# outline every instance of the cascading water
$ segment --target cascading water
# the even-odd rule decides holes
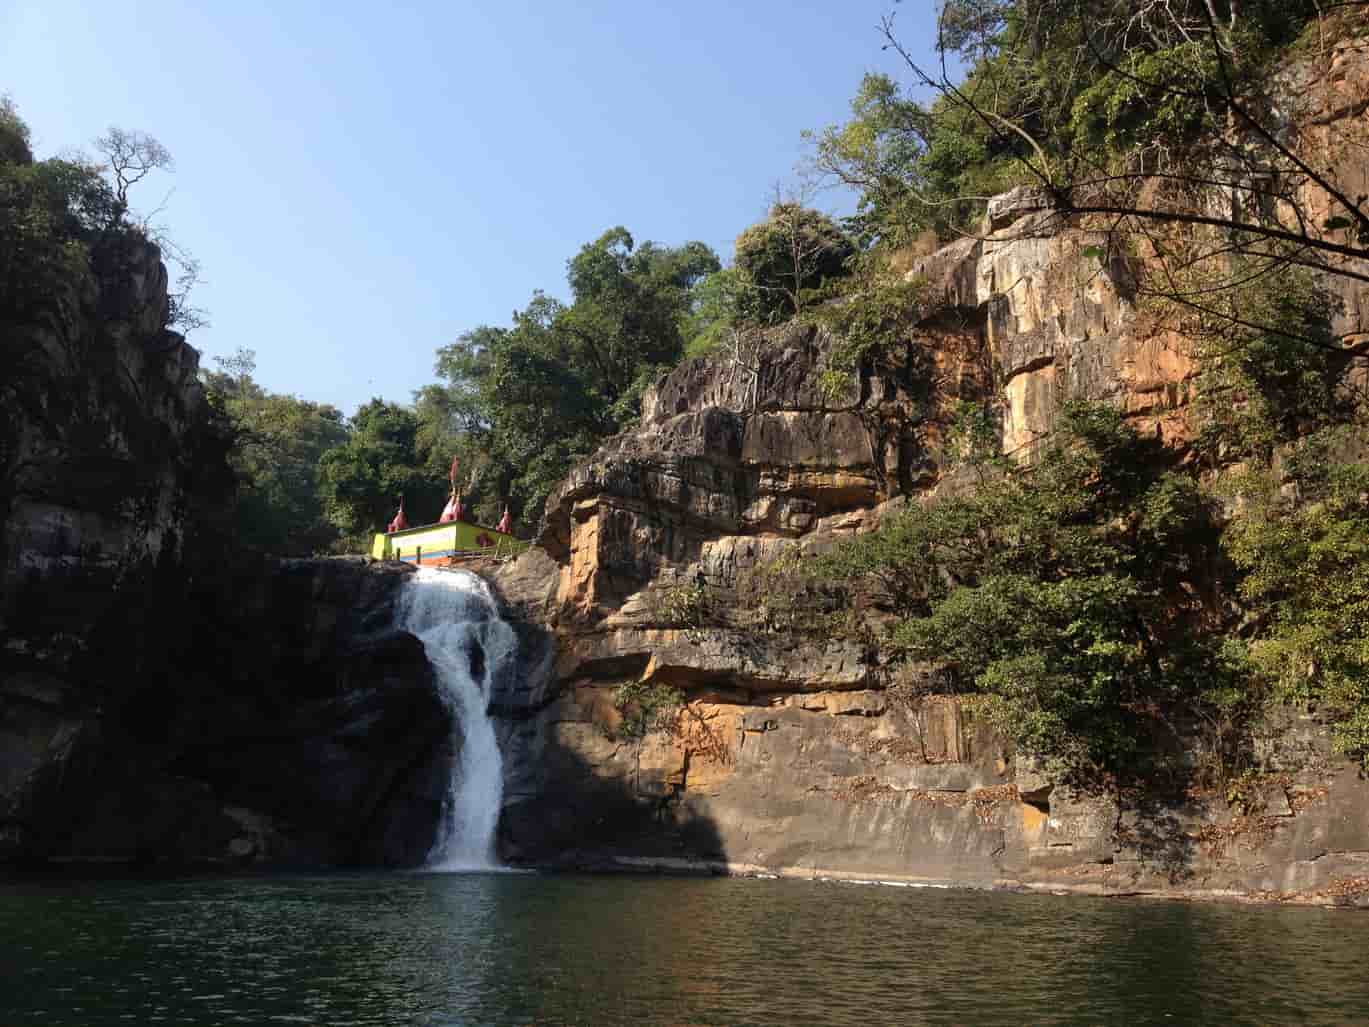
[[[494,836],[498,824],[503,788],[502,758],[488,710],[491,687],[515,653],[516,638],[512,628],[500,618],[488,584],[470,572],[420,568],[404,587],[398,609],[398,625],[421,639],[453,721],[453,744],[459,755],[453,767],[438,832],[425,864],[433,869],[460,870],[488,869],[498,866],[494,853]]]

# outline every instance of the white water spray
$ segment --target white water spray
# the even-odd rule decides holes
[[[454,747],[459,749],[444,801],[437,837],[425,863],[433,869],[474,870],[498,867],[493,845],[504,791],[502,759],[488,708],[491,687],[517,647],[515,633],[500,617],[488,584],[469,572],[420,568],[404,587],[397,613],[398,624],[419,638],[434,669],[442,697],[453,717]]]

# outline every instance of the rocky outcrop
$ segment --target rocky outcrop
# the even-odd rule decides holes
[[[1217,795],[1177,800],[1084,794],[1049,780],[946,698],[914,711],[896,706],[879,690],[803,694],[759,704],[736,694],[692,695],[672,730],[637,740],[614,738],[615,714],[602,688],[583,684],[566,690],[511,742],[515,756],[503,828],[505,855],[528,862],[622,869],[646,868],[856,878],[1086,893],[1335,901],[1362,899],[1369,866],[1369,789],[1357,771],[1325,752],[1325,733],[1308,723],[1300,734],[1317,745],[1317,759],[1300,754],[1296,770],[1266,776],[1265,793],[1238,810]]]
[[[197,380],[198,354],[167,323],[166,273],[156,248],[133,233],[112,233],[93,247],[90,272],[21,311],[0,311],[8,375],[5,409],[0,414],[0,863],[95,862],[240,865],[417,864],[432,841],[450,759],[450,715],[437,695],[422,647],[411,635],[390,631],[392,598],[406,571],[361,560],[246,562],[231,553],[218,512],[232,496],[224,433],[217,428]]]
[[[420,864],[432,842],[450,765],[450,715],[438,695],[421,642],[390,627],[395,596],[407,567],[345,559],[289,561],[244,569],[223,592],[197,596],[191,609],[162,618],[168,632],[187,632],[189,644],[178,652],[171,675],[150,666],[141,670],[127,652],[71,653],[58,638],[48,646],[9,643],[0,699],[0,862],[68,862],[248,865]]]
[[[831,612],[820,595],[803,596],[800,609],[775,584],[787,564],[850,533],[871,529],[887,511],[946,485],[941,452],[950,409],[963,398],[1000,406],[1003,448],[1026,456],[1068,398],[1111,400],[1124,406],[1149,431],[1180,437],[1188,360],[1138,331],[1123,265],[1076,273],[1095,237],[1087,231],[1061,228],[1055,215],[1021,192],[996,200],[989,219],[1000,227],[982,239],[966,239],[920,261],[909,274],[926,282],[929,315],[833,391],[827,364],[834,340],[820,327],[799,324],[753,337],[748,360],[725,356],[688,362],[661,380],[645,397],[640,426],[612,439],[550,496],[542,546],[556,566],[535,555],[505,577],[538,582],[533,618],[554,626],[561,640],[557,669],[564,680],[629,676],[696,687],[711,683],[769,695],[881,685],[878,657],[853,631],[814,635],[815,618]],[[531,586],[518,580],[507,591],[518,597]]]
[[[1106,400],[1182,456],[1190,438],[1189,393],[1195,365],[1179,340],[1138,313],[1131,271],[1122,259],[1100,262],[1102,237],[1052,211],[1036,192],[1021,189],[991,202],[983,233],[922,258],[911,271],[928,289],[927,315],[840,389],[825,374],[834,342],[818,327],[795,325],[753,336],[740,352],[686,362],[647,392],[639,426],[609,441],[549,497],[543,547],[493,575],[508,604],[555,654],[503,704],[508,777],[502,843],[509,857],[535,863],[677,867],[889,878],[1086,891],[1299,897],[1315,902],[1369,896],[1369,782],[1330,750],[1316,720],[1293,718],[1269,739],[1259,796],[1082,795],[1049,778],[949,698],[912,706],[890,700],[885,662],[876,644],[885,616],[880,595],[857,595],[854,610],[814,586],[795,586],[794,564],[923,496],[968,485],[946,471],[942,453],[949,412],[959,398],[983,402],[998,410],[1003,450],[1027,461],[1069,399]],[[668,727],[636,740],[623,734],[613,689],[633,682],[679,688],[685,702]],[[1345,297],[1335,329],[1350,346],[1369,328],[1357,293]]]
[[[231,482],[223,457],[224,438],[213,430],[198,376],[198,353],[177,333],[167,330],[167,276],[156,246],[131,233],[113,236],[93,249],[90,275],[49,297],[47,304],[19,324],[4,324],[8,374],[13,374],[4,417],[0,419],[0,589],[0,618],[8,618],[25,605],[22,591],[54,579],[79,575],[113,584],[123,576],[180,556],[195,503],[225,496]]]

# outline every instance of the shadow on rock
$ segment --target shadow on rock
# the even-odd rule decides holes
[[[728,862],[721,834],[698,796],[687,793],[677,775],[652,757],[670,747],[657,737],[638,738],[616,737],[594,710],[577,702],[570,684],[557,680],[553,667],[555,644],[552,634],[523,617],[501,596],[506,616],[519,635],[519,659],[495,686],[491,704],[504,757],[505,795],[498,836],[499,857],[510,864],[577,869],[713,870]]]

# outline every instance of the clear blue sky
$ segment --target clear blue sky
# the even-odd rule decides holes
[[[111,124],[155,134],[175,155],[175,175],[141,184],[133,205],[152,207],[174,186],[163,220],[202,263],[207,281],[195,296],[213,324],[191,336],[207,364],[241,346],[255,350],[262,385],[351,410],[374,394],[403,402],[430,380],[436,348],[481,323],[504,324],[537,288],[563,296],[565,260],[613,224],[624,224],[638,241],[706,241],[726,260],[736,233],[763,215],[768,192],[802,157],[801,130],[840,121],[865,70],[900,70],[881,48],[877,25],[890,0],[645,3],[612,2],[358,3],[351,0],[99,0],[0,0],[0,93],[9,92],[31,127],[40,157],[88,144]],[[923,50],[933,22],[932,0],[911,0],[898,8],[904,40]],[[838,210],[850,202],[829,194],[816,204]]]

